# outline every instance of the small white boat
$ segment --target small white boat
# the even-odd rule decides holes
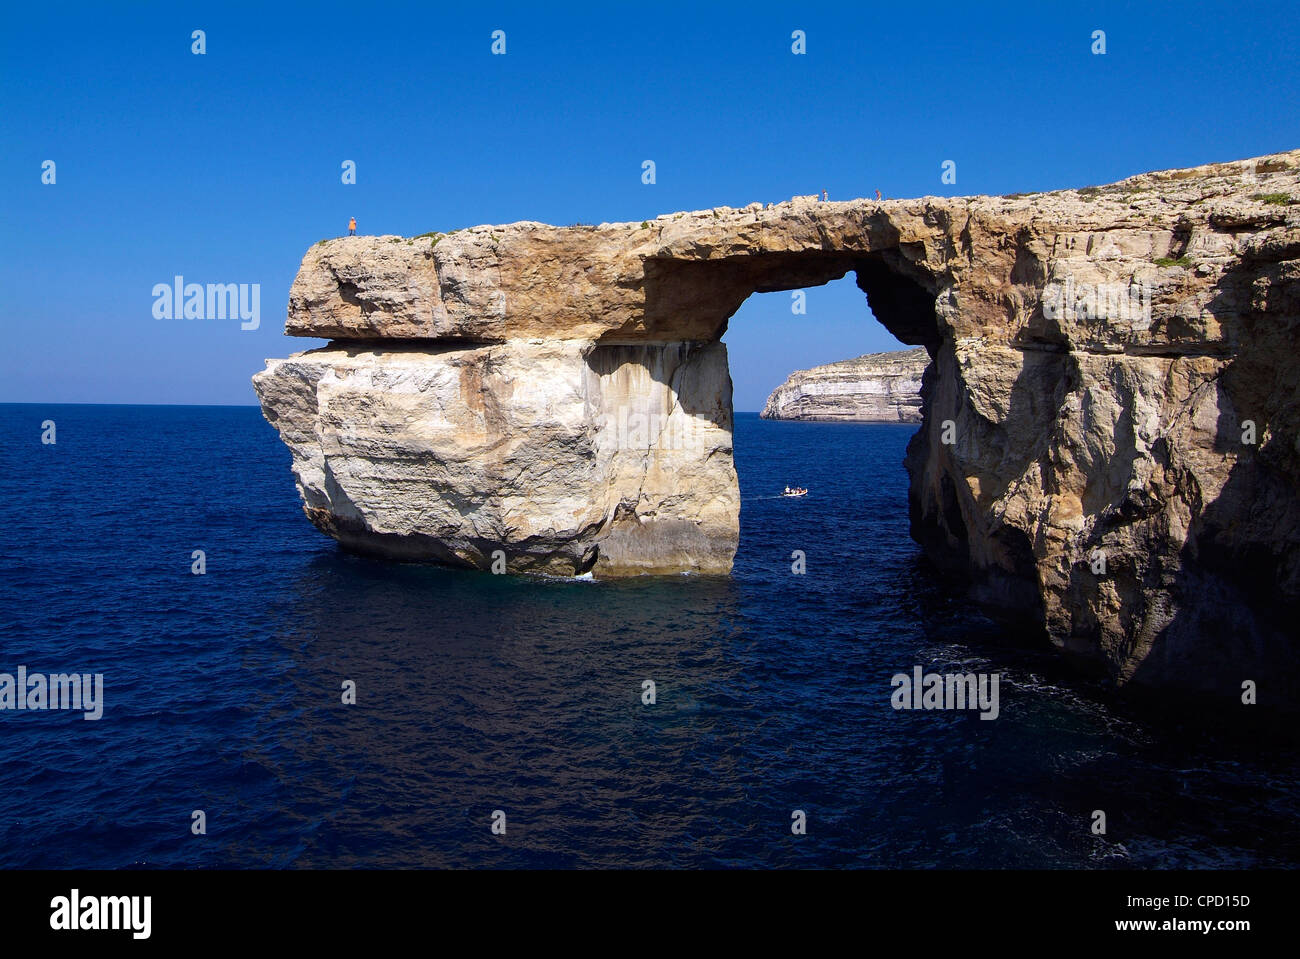
[[[785,497],[799,497],[807,495],[808,491],[807,489],[794,489],[786,488],[782,495]]]

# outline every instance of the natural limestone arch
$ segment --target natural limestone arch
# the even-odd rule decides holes
[[[351,548],[383,556],[490,567],[498,550],[511,571],[607,575],[729,571],[737,540],[739,496],[731,457],[731,385],[721,333],[749,294],[814,286],[854,273],[874,315],[904,343],[924,346],[933,358],[923,383],[923,424],[907,450],[913,536],[987,608],[1039,630],[1064,651],[1102,665],[1116,678],[1233,693],[1251,673],[1296,676],[1296,642],[1282,625],[1300,609],[1300,387],[1294,357],[1300,344],[1300,205],[1300,152],[1134,177],[1106,187],[1019,196],[818,203],[812,198],[669,215],[651,222],[560,228],[529,222],[413,237],[355,237],[322,242],[307,253],[291,293],[287,333],[331,338],[329,347],[270,362],[254,380],[266,414],[294,453],[294,473],[312,522]],[[1230,624],[1237,638],[1208,638],[1209,623]],[[1240,426],[1256,422],[1259,441],[1243,445]],[[1267,579],[1267,589],[1241,578],[1240,568]]]

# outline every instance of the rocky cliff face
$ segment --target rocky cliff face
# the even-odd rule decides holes
[[[871,354],[792,373],[769,397],[759,416],[772,419],[842,421],[889,423],[921,423],[921,378],[930,361],[926,350],[919,349]]]
[[[560,340],[474,346],[337,344],[273,362],[254,379],[266,414],[294,454],[294,471],[308,516],[319,528],[355,550],[398,559],[429,560],[491,569],[495,558],[508,570],[559,575],[701,572],[728,573],[738,540],[739,491],[731,460],[731,385],[722,343],[635,344],[599,346]]]
[[[496,553],[509,569],[604,575],[729,568],[736,545],[738,499],[730,445],[730,384],[719,336],[748,294],[818,285],[854,272],[875,316],[903,342],[926,348],[922,425],[908,450],[912,531],[932,559],[964,577],[971,596],[999,615],[1040,632],[1067,654],[1102,667],[1117,680],[1238,695],[1248,679],[1277,699],[1300,687],[1295,627],[1300,601],[1300,151],[1261,158],[1137,176],[1113,185],[1035,195],[818,203],[814,199],[669,215],[650,222],[562,228],[526,222],[418,238],[356,237],[322,243],[307,253],[291,293],[288,333],[334,338],[329,348],[271,362],[254,380],[267,416],[294,452],[294,471],[312,522],[351,547],[388,556],[490,566]]]

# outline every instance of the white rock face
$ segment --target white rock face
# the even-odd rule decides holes
[[[439,561],[490,569],[497,549],[507,570],[567,575],[728,571],[737,546],[739,497],[731,450],[731,386],[722,343],[596,346],[573,341],[514,342],[485,348],[326,348],[271,362],[253,381],[269,417],[293,452],[294,471],[308,515],[318,527],[354,549],[394,558]]]
[[[792,373],[769,397],[760,416],[772,419],[900,423],[921,423],[921,380],[930,359],[924,348],[867,355]]]

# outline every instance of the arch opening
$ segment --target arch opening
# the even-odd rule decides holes
[[[873,557],[874,568],[862,572],[860,587],[869,591],[874,574],[917,576],[923,551],[911,533],[910,473],[905,469],[906,451],[922,424],[847,416],[839,422],[759,417],[773,391],[786,389],[792,375],[811,370],[811,389],[847,390],[846,412],[856,403],[850,392],[860,387],[838,370],[868,355],[903,352],[938,339],[932,294],[877,254],[819,260],[796,271],[775,258],[749,274],[756,288],[726,320],[720,338],[727,349],[733,388],[733,455],[740,496],[740,517],[735,572],[746,578],[774,569],[786,576],[785,562],[798,549],[842,565]],[[881,376],[859,385],[863,391],[896,385]],[[808,497],[785,498],[786,486],[807,488]],[[795,286],[792,278],[820,280],[817,285]]]

